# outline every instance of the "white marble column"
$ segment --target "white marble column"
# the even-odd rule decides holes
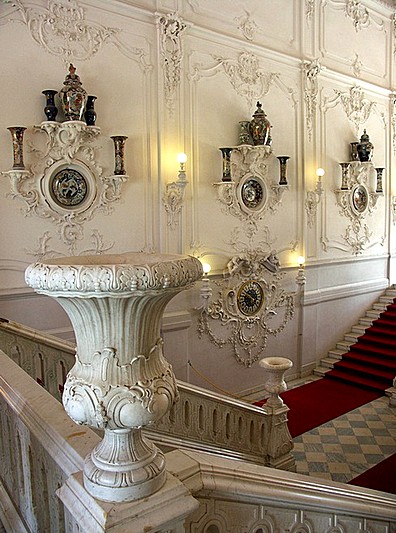
[[[85,256],[53,259],[29,266],[26,272],[26,283],[40,293],[55,297],[69,315],[75,331],[77,344],[75,364],[67,376],[63,396],[63,404],[70,417],[77,423],[104,430],[104,438],[86,458],[84,469],[84,486],[93,497],[106,501],[119,502],[136,500],[152,494],[161,488],[165,481],[165,466],[163,453],[142,435],[141,429],[157,421],[167,412],[177,397],[176,383],[171,366],[163,356],[160,326],[164,310],[169,301],[179,292],[190,287],[202,274],[201,261],[189,256],[130,253],[117,255]]]

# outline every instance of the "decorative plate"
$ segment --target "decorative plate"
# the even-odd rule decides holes
[[[258,180],[253,177],[247,180],[241,187],[241,198],[244,205],[250,209],[257,209],[261,205],[264,196],[263,191],[263,186]]]
[[[358,184],[352,191],[352,206],[355,212],[360,214],[364,212],[367,208],[369,199],[368,195],[368,191],[364,185]]]
[[[70,208],[81,205],[86,198],[88,193],[88,184],[82,173],[72,168],[65,168],[60,170],[55,174],[51,178],[49,186],[51,196],[56,203],[62,207]]]
[[[243,314],[247,316],[253,316],[257,314],[261,308],[263,304],[264,300],[264,293],[261,284],[254,280],[248,280],[241,284],[238,291],[237,298],[237,304],[239,311]]]

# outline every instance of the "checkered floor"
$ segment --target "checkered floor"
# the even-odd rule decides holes
[[[357,476],[396,452],[396,407],[389,406],[389,398],[382,397],[293,439],[297,472],[303,474],[341,482],[348,482]]]

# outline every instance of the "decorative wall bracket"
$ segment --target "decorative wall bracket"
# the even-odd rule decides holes
[[[14,157],[14,165],[12,169],[1,174],[9,177],[11,185],[9,196],[22,200],[25,204],[23,212],[26,216],[34,214],[41,218],[50,219],[57,224],[62,241],[68,246],[70,253],[74,253],[77,240],[81,239],[83,234],[83,223],[92,219],[96,211],[100,210],[108,214],[113,210],[113,203],[120,199],[122,185],[129,177],[125,174],[120,174],[116,168],[114,175],[104,176],[102,167],[98,163],[94,143],[101,132],[97,126],[87,126],[83,121],[69,121],[61,123],[53,121],[46,121],[33,128],[34,132],[46,133],[46,148],[42,150],[30,144],[30,149],[33,161],[28,170],[23,165],[23,136],[19,140],[19,148],[15,146],[15,131],[10,131],[13,137]]]
[[[265,254],[254,251],[248,251],[232,257],[228,264],[222,280],[212,283],[219,288],[214,300],[207,276],[204,277],[201,292],[202,303],[198,329],[199,336],[207,335],[212,343],[220,348],[228,344],[232,346],[234,355],[237,361],[246,367],[250,367],[261,358],[267,344],[268,336],[279,334],[294,315],[294,297],[281,288],[281,281],[284,275],[279,272],[279,262],[274,252]],[[213,322],[219,322],[224,328],[222,336],[218,331]]]
[[[354,254],[362,253],[363,250],[370,241],[371,233],[368,226],[364,222],[367,215],[372,213],[376,207],[378,198],[383,195],[382,184],[382,176],[383,168],[374,169],[373,163],[369,162],[352,161],[347,163],[340,163],[342,173],[341,188],[334,191],[336,195],[337,201],[341,215],[347,217],[352,223],[347,226],[344,238],[347,244],[351,247]],[[375,179],[376,187],[371,186]]]
[[[222,148],[223,160],[223,181],[214,183],[217,190],[218,199],[223,205],[226,211],[241,220],[260,220],[266,211],[275,212],[281,202],[284,192],[288,189],[286,177],[286,166],[287,156],[279,156],[281,175],[278,184],[269,177],[267,160],[272,153],[270,145],[240,145],[232,148]],[[225,171],[227,174],[227,166],[224,161],[229,156],[229,178],[224,179]]]

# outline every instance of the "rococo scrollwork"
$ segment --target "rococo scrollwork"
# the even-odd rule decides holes
[[[23,211],[25,216],[35,215],[41,218],[52,220],[57,224],[60,237],[70,253],[75,253],[77,242],[83,238],[84,223],[92,219],[95,213],[99,210],[107,214],[111,213],[114,208],[113,204],[121,198],[121,186],[129,179],[126,174],[104,175],[103,169],[98,162],[96,142],[100,133],[100,128],[87,125],[80,121],[69,121],[62,123],[46,121],[34,127],[33,132],[45,133],[47,143],[44,150],[30,142],[31,162],[29,168],[15,166],[10,170],[2,173],[10,178],[11,190],[9,196],[22,200],[25,204]]]
[[[270,336],[275,336],[281,332],[294,315],[294,297],[281,288],[281,282],[283,275],[279,270],[279,262],[274,252],[264,254],[252,251],[239,254],[231,258],[228,264],[222,280],[212,282],[218,292],[213,296],[211,289],[205,295],[205,302],[201,309],[198,330],[200,337],[207,335],[212,343],[221,348],[227,345],[232,346],[234,356],[238,362],[246,367],[250,367],[261,358]],[[221,325],[221,333],[219,327],[214,323]]]
[[[345,242],[355,255],[360,254],[369,245],[372,234],[368,226],[365,222],[366,216],[373,213],[379,197],[383,196],[382,187],[378,188],[379,181],[378,174],[382,175],[383,169],[374,169],[372,163],[368,162],[352,162],[340,164],[342,172],[342,184],[340,189],[335,190],[340,214],[348,218],[350,222],[345,231],[343,238]],[[371,173],[377,172],[377,191],[371,190],[369,186]]]

